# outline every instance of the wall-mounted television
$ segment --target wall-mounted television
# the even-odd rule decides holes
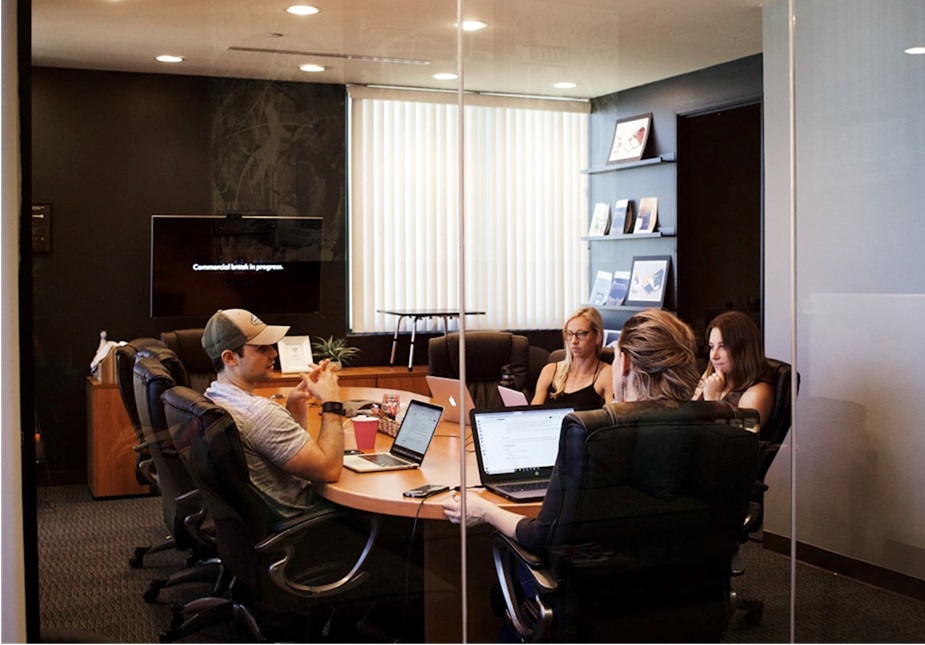
[[[271,314],[305,314],[320,311],[322,218],[313,217],[255,216],[165,215],[156,214],[151,217],[151,316],[157,317],[209,316],[219,309],[245,308],[260,316]]]

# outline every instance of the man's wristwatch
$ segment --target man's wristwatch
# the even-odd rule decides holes
[[[323,403],[321,407],[321,413],[331,413],[340,415],[345,417],[346,413],[344,406],[341,402],[333,401],[329,401]]]

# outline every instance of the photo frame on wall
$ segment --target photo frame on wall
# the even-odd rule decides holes
[[[608,159],[608,164],[640,160],[643,156],[651,129],[652,113],[645,114],[618,120],[616,124],[611,150]]]
[[[638,256],[633,258],[629,289],[623,305],[629,306],[650,307],[661,307],[664,301],[668,283],[671,256]]]

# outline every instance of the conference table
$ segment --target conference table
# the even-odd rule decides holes
[[[340,505],[376,514],[422,520],[425,579],[425,642],[460,642],[462,634],[461,577],[461,528],[447,521],[442,510],[443,502],[461,482],[461,454],[465,455],[466,487],[479,486],[478,468],[468,428],[464,439],[460,435],[460,425],[441,421],[421,466],[416,469],[358,474],[345,468],[338,482],[312,485],[321,496]],[[468,530],[467,537],[468,642],[497,642],[501,622],[490,613],[489,590],[495,579],[488,540],[493,529],[483,526]],[[416,393],[378,388],[341,387],[343,401],[381,401],[383,394],[398,394],[402,407],[413,399],[431,402],[430,398]],[[537,515],[541,503],[515,503],[480,489],[477,493],[512,511],[529,516]],[[448,485],[451,490],[422,500],[403,496],[402,492],[426,484]],[[381,432],[377,434],[375,451],[388,452],[394,439]],[[309,433],[316,437],[320,427],[320,418],[310,407],[307,424]],[[282,387],[275,390],[260,390],[262,394],[281,400],[292,387]],[[351,420],[345,419],[346,442],[350,448]],[[440,581],[440,590],[428,591],[429,581]],[[444,593],[448,587],[456,593]]]

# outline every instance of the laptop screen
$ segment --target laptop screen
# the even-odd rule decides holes
[[[517,473],[533,473],[539,470],[551,470],[556,461],[560,431],[564,417],[574,410],[570,407],[519,406],[496,410],[477,410],[472,412],[473,427],[479,464],[482,475],[489,478]]]
[[[443,410],[440,406],[411,399],[390,452],[400,456],[420,462],[425,454],[438,426]]]

